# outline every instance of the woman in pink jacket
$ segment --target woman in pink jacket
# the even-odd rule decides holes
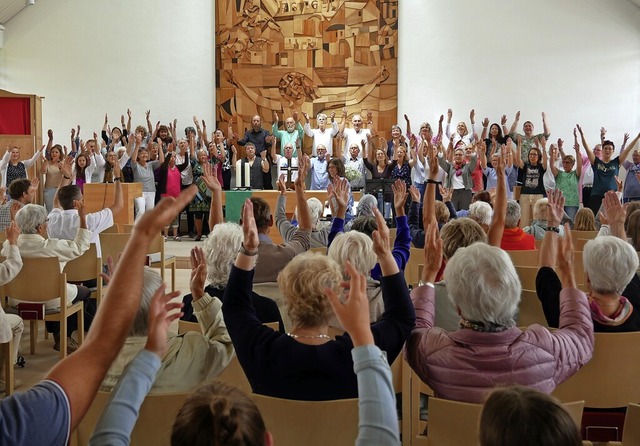
[[[560,328],[553,332],[539,325],[532,325],[524,331],[514,325],[521,293],[520,281],[508,255],[504,250],[481,243],[458,249],[446,265],[445,276],[448,293],[461,317],[460,330],[449,332],[435,327],[434,282],[442,257],[442,243],[436,226],[433,222],[426,231],[425,264],[420,284],[411,294],[416,312],[416,325],[406,343],[405,354],[410,365],[420,378],[433,389],[437,397],[480,404],[494,387],[518,384],[549,393],[559,384],[571,376],[591,358],[594,344],[593,326],[585,293],[576,288],[573,267],[573,256],[570,233],[559,241],[557,267],[563,286],[560,296]]]

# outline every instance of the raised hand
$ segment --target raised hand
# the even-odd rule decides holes
[[[520,117],[520,112],[519,110],[516,114],[515,119],[517,121],[519,121]]]
[[[559,248],[557,251],[556,267],[562,278],[562,283],[563,287],[569,287],[574,288],[576,287],[574,271],[573,265],[574,261],[574,251],[571,233],[571,229],[569,224],[565,222],[564,229],[564,237],[558,238]]]
[[[297,123],[299,120],[299,115],[297,111],[294,111],[292,116],[295,122]]]
[[[482,126],[484,127],[488,127],[489,125],[489,119],[486,117],[485,117],[482,122]]]
[[[565,199],[561,190],[555,189],[548,192],[547,214],[547,218],[548,226],[552,227],[554,226],[558,226],[563,218],[564,212]]]
[[[398,179],[392,184],[392,188],[394,199],[394,206],[396,210],[400,209],[404,209],[405,204],[407,199],[407,194],[406,185],[403,180]]]
[[[145,112],[146,120],[150,120],[150,110],[148,110]]]
[[[472,124],[475,122],[475,111],[473,108],[470,112],[470,120]]]
[[[443,255],[443,242],[439,234],[438,224],[434,220],[425,229],[424,267],[422,277],[423,282],[434,282],[441,267]]]
[[[192,249],[190,255],[191,267],[190,286],[190,290],[194,299],[201,298],[204,294],[204,290],[207,273],[207,264],[203,249],[197,246]]]
[[[348,294],[344,304],[334,290],[326,288],[325,293],[339,321],[350,336],[355,346],[365,345],[374,343],[373,337],[370,326],[369,303],[366,290],[367,286],[367,282],[366,277],[358,272],[348,260],[345,264],[345,275],[351,279],[340,284],[343,289],[348,290]]]
[[[156,292],[151,300],[149,308],[149,317],[147,337],[145,349],[156,354],[160,359],[164,356],[168,349],[168,330],[171,323],[183,315],[183,312],[174,312],[183,306],[182,302],[172,302],[172,299],[180,295],[179,290],[165,295],[164,291],[165,285],[163,284]]]
[[[309,118],[308,113],[303,111],[302,114],[306,121],[309,122]]]
[[[413,202],[420,202],[420,191],[413,185],[411,185],[410,189],[409,187],[409,192]]]
[[[209,190],[214,191],[221,191],[222,188],[217,177],[217,166],[213,166],[208,162],[203,165],[203,173],[201,177],[203,181]]]
[[[281,174],[278,179],[276,185],[277,183],[277,190],[279,191],[280,195],[285,195],[286,193],[286,189],[285,174]]]
[[[337,205],[339,209],[346,209],[349,197],[348,180],[344,179],[340,179],[334,184],[333,191],[333,196]]]
[[[246,199],[243,209],[242,224],[244,237],[243,242],[244,248],[248,251],[255,251],[258,249],[259,241],[258,233],[253,211],[253,204],[250,199]]]
[[[374,251],[379,259],[387,255],[391,254],[389,230],[383,216],[377,208],[374,208],[374,215],[376,219],[377,226],[377,230],[374,231],[372,235],[373,241],[373,247]]]
[[[309,170],[310,162],[308,155],[303,155],[298,158],[298,175],[295,181],[295,185],[296,189],[300,189],[304,190],[305,185],[305,181]]]
[[[9,244],[14,245],[17,243],[18,236],[20,235],[20,230],[16,223],[12,218],[10,225],[7,227],[6,232],[6,238],[9,242]]]
[[[49,140],[53,140],[54,134],[53,135],[53,131],[52,129],[48,129],[47,134]]]
[[[64,176],[71,179],[73,166],[74,160],[75,162],[74,157],[70,156],[68,156],[64,158],[63,162],[60,162],[58,165]]]
[[[440,193],[442,196],[442,201],[446,203],[447,202],[451,201],[453,193],[453,188],[448,188],[441,186],[443,185],[438,185]]]
[[[448,122],[451,122],[452,117],[453,113],[451,108],[449,108],[447,112],[447,118]]]
[[[502,126],[506,126],[507,120],[507,116],[503,114],[501,118],[501,124]]]

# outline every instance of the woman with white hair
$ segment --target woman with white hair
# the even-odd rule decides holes
[[[553,332],[537,324],[523,331],[515,325],[521,290],[520,280],[507,253],[499,248],[480,243],[459,249],[447,263],[445,273],[448,293],[460,316],[460,329],[450,332],[434,326],[435,308],[434,281],[441,264],[442,245],[435,222],[428,226],[425,253],[425,265],[419,286],[412,291],[412,298],[416,311],[417,323],[406,343],[405,352],[409,364],[422,380],[432,388],[437,397],[480,404],[496,385],[523,385],[548,393],[574,373],[591,358],[593,350],[593,328],[585,294],[575,287],[572,246],[570,237],[563,238],[557,261],[557,268],[562,277],[561,308],[561,328]]]
[[[371,271],[377,262],[377,258],[373,249],[373,240],[367,235],[357,231],[349,231],[349,232],[338,234],[332,243],[328,251],[328,257],[335,261],[339,266],[341,270],[346,272],[346,263],[350,262],[353,267],[361,274],[367,278],[367,286],[366,290],[369,303],[369,308],[370,322],[375,322],[384,313],[384,303],[380,286],[380,282],[371,278]],[[337,317],[333,314],[328,325],[341,329],[343,328]]]
[[[469,213],[468,217],[478,223],[487,234],[491,223],[493,214],[493,210],[490,204],[482,201],[478,201],[471,204],[469,209]]]
[[[541,198],[534,203],[533,210],[533,219],[530,225],[523,228],[523,231],[534,236],[536,240],[543,240],[548,225],[547,216],[548,202],[548,198]],[[563,226],[559,225],[558,228],[560,236],[564,237],[564,230]]]
[[[327,289],[339,294],[344,275],[337,263],[327,256],[316,253],[306,253],[296,256],[279,274],[278,281],[293,327],[289,333],[277,332],[262,324],[256,317],[250,298],[259,240],[254,218],[252,201],[246,200],[243,212],[244,241],[231,271],[223,300],[223,313],[239,360],[252,387],[254,393],[287,399],[306,400],[328,400],[358,397],[358,391],[351,353],[353,342],[347,334],[333,339],[328,335],[329,322],[332,312]],[[373,246],[382,270],[381,286],[386,311],[371,327],[375,344],[386,353],[390,364],[394,361],[415,321],[415,315],[409,299],[407,286],[389,248],[389,232],[380,213],[376,212],[379,230],[375,232]],[[349,262],[347,269],[352,277],[356,272]]]
[[[60,263],[60,271],[64,269],[66,263],[80,256],[89,248],[91,233],[87,228],[84,204],[81,200],[76,200],[73,205],[78,212],[80,224],[75,240],[61,240],[48,238],[47,231],[47,211],[43,206],[32,204],[27,204],[18,211],[15,217],[15,221],[21,232],[17,242],[21,257],[28,258],[57,257]],[[84,305],[84,327],[77,327],[77,315],[69,317],[67,327],[67,352],[71,353],[77,349],[78,345],[71,335],[77,328],[88,331],[96,311],[95,302],[90,299],[90,291],[86,286],[67,284],[67,306],[82,301]],[[54,343],[54,350],[60,350],[60,322],[46,322],[45,324],[48,332],[53,333]],[[45,303],[45,309],[51,309],[60,308],[60,299],[53,299]],[[6,257],[9,252],[9,242],[5,241],[1,254]],[[10,299],[11,306],[16,306],[19,302]]]
[[[167,341],[168,349],[161,359],[162,363],[151,391],[152,393],[187,392],[193,389],[206,380],[219,374],[229,363],[233,356],[233,346],[225,325],[221,310],[222,302],[217,298],[209,295],[203,291],[207,268],[202,249],[195,247],[191,254],[192,270],[190,286],[193,297],[193,305],[202,333],[190,332],[180,335],[170,335]],[[159,274],[149,267],[145,267],[141,302],[123,347],[107,373],[101,385],[101,391],[111,391],[117,383],[125,368],[145,347],[149,330],[149,313],[153,296],[163,283]]]
[[[589,241],[584,247],[583,258],[585,283],[588,293],[590,315],[593,320],[594,332],[617,332],[640,331],[640,279],[636,273],[639,264],[637,252],[627,241],[613,236],[602,236]],[[554,268],[555,247],[550,238],[556,237],[554,229],[550,229],[547,233],[540,249],[539,271],[536,280],[536,291],[542,305],[548,325],[552,327],[559,327],[560,301],[559,297],[561,285]],[[557,227],[559,220],[562,216],[565,202],[560,191],[549,192],[549,228]],[[612,195],[623,225],[624,219],[624,210],[613,192],[605,197],[605,204]],[[613,212],[606,212],[611,224],[616,224]]]
[[[241,246],[243,238],[242,228],[236,223],[227,222],[216,224],[203,245],[203,253],[206,264],[207,279],[211,282],[203,289],[207,294],[218,299],[222,299],[227,283],[232,264]],[[279,322],[280,329],[284,331],[284,327],[278,307],[275,301],[252,292],[251,299],[258,318],[262,323]],[[183,299],[183,313],[182,320],[193,322],[200,322],[193,310],[192,294],[187,294]]]

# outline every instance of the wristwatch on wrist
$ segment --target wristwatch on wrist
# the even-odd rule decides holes
[[[243,243],[241,243],[241,248],[240,246],[239,252],[247,256],[255,256],[258,254],[258,250],[257,249],[254,251],[249,251],[245,248]]]
[[[559,234],[560,231],[558,226],[548,226],[544,229],[547,231],[549,231],[554,232]]]
[[[427,286],[433,288],[435,288],[434,284],[431,282],[424,281],[420,280],[418,283],[418,286]]]

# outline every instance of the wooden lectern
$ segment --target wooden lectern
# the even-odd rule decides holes
[[[84,185],[84,193],[83,191],[86,213],[97,212],[109,206],[113,203],[115,191],[115,183],[88,183]],[[121,212],[114,216],[114,222],[121,225],[134,223],[134,199],[142,196],[142,183],[122,183],[123,201],[123,208]]]

